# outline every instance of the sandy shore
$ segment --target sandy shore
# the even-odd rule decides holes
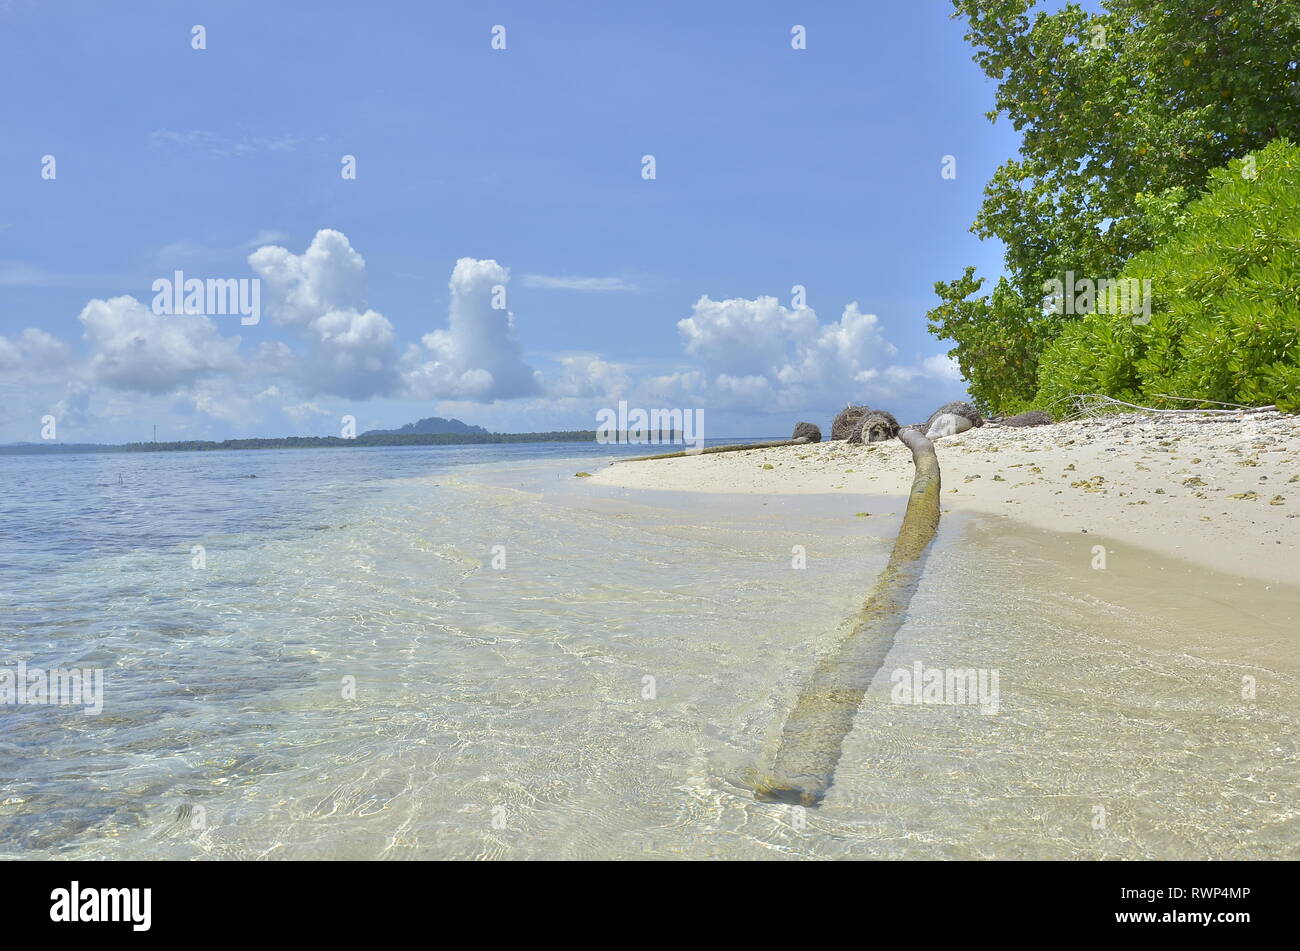
[[[945,510],[965,510],[1005,516],[1039,528],[1095,534],[1184,559],[1212,569],[1266,581],[1300,583],[1300,417],[1273,413],[1207,422],[1127,414],[1026,429],[987,426],[935,441],[943,478],[942,498]],[[635,489],[730,493],[857,493],[875,495],[906,495],[914,475],[909,452],[899,441],[866,445],[838,442],[610,465],[593,474],[593,483]]]

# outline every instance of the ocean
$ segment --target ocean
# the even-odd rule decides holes
[[[0,705],[0,858],[190,859],[881,858],[1295,858],[1300,720],[1296,670],[1211,647],[1235,612],[1159,595],[1171,578],[1154,562],[1102,579],[1059,551],[1068,541],[947,515],[887,667],[867,694],[827,799],[816,809],[756,801],[749,788],[809,670],[835,642],[886,561],[905,500],[847,496],[702,496],[603,489],[573,476],[609,461],[606,445],[518,445],[0,457],[0,669],[100,671],[102,709],[44,703]],[[998,707],[898,702],[893,675],[917,664],[998,672]],[[1264,641],[1284,632],[1265,611],[1248,625]],[[1243,673],[1260,681],[1258,697],[1242,699]]]

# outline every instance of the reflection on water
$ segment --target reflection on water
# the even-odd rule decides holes
[[[176,454],[126,474],[136,490],[114,494],[119,457],[98,457],[102,487],[58,458],[27,459],[16,468],[42,516],[5,519],[0,570],[6,574],[2,662],[106,668],[106,708],[97,718],[60,707],[0,707],[0,855],[103,858],[1088,857],[1296,857],[1298,678],[1266,615],[1250,619],[1250,656],[1222,650],[1234,612],[1181,612],[1097,580],[1084,564],[1067,577],[1046,546],[947,519],[890,660],[867,694],[828,797],[815,811],[756,802],[745,784],[772,747],[790,702],[884,563],[903,501],[870,501],[871,518],[852,518],[862,499],[633,497],[571,478],[595,458],[553,461],[575,447],[374,453]],[[997,716],[969,707],[890,704],[889,671],[918,660],[929,666],[998,668],[1002,693]],[[1242,674],[1257,677],[1257,699],[1241,700]],[[190,567],[194,544],[205,546],[206,568]],[[807,568],[792,568],[796,545],[806,550]]]

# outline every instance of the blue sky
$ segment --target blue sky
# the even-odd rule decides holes
[[[13,0],[0,5],[0,57],[7,91],[0,114],[0,442],[39,439],[41,415],[54,413],[65,441],[163,439],[338,433],[340,416],[354,414],[361,430],[447,414],[500,431],[594,428],[597,408],[616,405],[703,407],[709,436],[783,434],[800,418],[823,424],[850,399],[889,409],[908,422],[964,390],[924,321],[935,283],[974,263],[988,277],[999,273],[1000,247],[967,233],[988,178],[1017,149],[1014,131],[984,118],[993,96],[944,0],[883,0],[871,3],[503,3],[471,4],[178,2],[64,3]],[[250,327],[231,317],[158,316],[151,312],[152,281],[181,269],[187,277],[262,280],[262,321]],[[486,303],[494,286],[506,286],[509,316]],[[356,180],[340,176],[342,155],[356,156]],[[794,25],[806,26],[807,49],[790,48]],[[505,26],[506,50],[491,49],[492,27]],[[206,27],[206,49],[191,48],[193,25]],[[956,179],[940,176],[944,155],[956,157]],[[645,154],[656,157],[655,180],[641,177]],[[41,178],[44,155],[55,156],[56,178]],[[808,289],[805,309],[790,300],[794,284]]]

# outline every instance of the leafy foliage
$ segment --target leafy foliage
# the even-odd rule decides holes
[[[1152,320],[1142,327],[1110,314],[1091,314],[1066,328],[1041,358],[1040,402],[1079,392],[1099,392],[1119,398],[1160,404],[1160,394],[1251,404],[1275,403],[1288,412],[1300,410],[1300,148],[1280,139],[1262,151],[1212,174],[1209,192],[1191,204],[1178,227],[1161,246],[1133,258],[1124,276],[1150,280],[1154,296]]]
[[[1103,0],[1104,13],[1092,16],[1073,3],[1052,14],[1032,10],[1038,0],[953,0],[956,15],[965,17],[977,64],[999,84],[991,120],[1004,115],[1023,136],[1020,156],[1003,164],[985,188],[985,200],[971,231],[1005,243],[1007,276],[988,297],[972,297],[983,287],[971,268],[959,280],[935,284],[942,303],[928,314],[932,332],[957,344],[951,352],[967,374],[973,399],[988,409],[1009,412],[1031,399],[1037,387],[1038,357],[1070,320],[1042,313],[1043,284],[1070,271],[1096,279],[1118,275],[1131,257],[1167,239],[1178,223],[1180,207],[1203,190],[1210,172],[1283,136],[1300,141],[1300,7],[1294,0]]]
[[[957,360],[972,399],[982,412],[998,411],[1013,414],[1033,395],[1038,356],[1044,342],[1038,338],[1043,326],[1024,320],[1025,304],[1006,278],[999,280],[990,298],[968,299],[983,285],[983,279],[974,277],[975,268],[969,267],[957,281],[936,283],[935,289],[943,303],[929,313],[931,330],[960,344],[948,354]]]

